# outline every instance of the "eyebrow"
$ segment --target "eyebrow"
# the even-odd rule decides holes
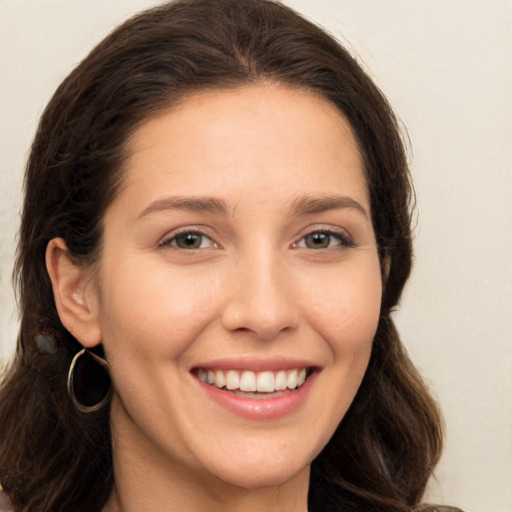
[[[359,211],[367,218],[369,218],[368,212],[366,210],[361,204],[352,198],[347,196],[336,194],[328,194],[330,195],[314,196],[309,195],[295,199],[292,204],[292,213],[297,216],[315,214],[337,209],[353,208]]]
[[[178,196],[171,196],[166,198],[154,201],[143,210],[138,217],[139,220],[153,213],[168,210],[178,210],[210,213],[215,214],[219,214],[224,216],[228,215],[229,208],[227,202],[222,199],[214,197]],[[322,213],[330,210],[339,209],[353,208],[359,211],[368,219],[368,214],[365,208],[358,202],[352,198],[347,196],[336,194],[329,194],[320,196],[312,195],[308,195],[297,198],[292,202],[291,212],[295,216],[301,216]]]
[[[221,199],[213,197],[176,196],[173,196],[155,201],[143,210],[138,217],[140,219],[156,212],[175,209],[179,210],[212,213],[227,215],[228,209],[227,203]]]

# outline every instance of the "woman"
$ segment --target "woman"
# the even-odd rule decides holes
[[[404,150],[394,117],[384,97],[347,52],[321,30],[280,4],[256,0],[187,0],[150,10],[126,22],[95,48],[58,89],[43,115],[27,166],[25,199],[16,270],[22,316],[17,356],[3,381],[0,398],[0,480],[17,511],[150,511],[154,510],[407,511],[417,506],[442,448],[442,430],[438,409],[404,351],[390,315],[398,300],[411,268],[410,201],[412,195]]]

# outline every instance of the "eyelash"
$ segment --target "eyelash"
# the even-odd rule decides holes
[[[326,235],[339,241],[339,246],[344,247],[351,248],[355,247],[353,240],[346,235],[346,234],[335,228],[323,227],[324,228],[314,229],[307,233],[297,242],[293,244],[293,248],[307,248],[309,247],[300,246],[298,245],[308,237],[314,235]],[[328,249],[332,249],[338,246],[331,247],[331,240],[330,238],[328,247],[318,249],[308,248],[312,250]]]
[[[220,245],[215,242],[206,234],[198,230],[190,230],[174,233],[172,237],[167,237],[157,243],[158,247],[166,247],[171,246],[181,250],[188,251],[200,250],[210,247],[220,248]],[[354,242],[345,234],[336,229],[328,228],[322,228],[320,229],[315,229],[307,233],[297,242],[291,245],[294,248],[309,248],[305,246],[298,245],[308,237],[314,235],[325,235],[329,236],[328,247],[314,248],[309,247],[310,250],[331,249],[331,238],[336,238],[340,243],[334,247],[340,246],[350,248],[356,247],[355,246]],[[201,237],[201,246],[204,239],[210,240],[211,244],[207,247],[178,247],[177,242],[179,238],[184,236]]]
[[[198,230],[193,230],[189,229],[181,232],[175,233],[170,237],[167,237],[158,242],[158,247],[164,247],[171,246],[177,249],[187,251],[197,250],[204,249],[204,247],[190,248],[178,247],[177,240],[181,237],[189,236],[193,236],[200,237],[202,240],[207,239],[211,241],[211,246],[216,248],[220,247],[217,243],[212,240],[209,236],[202,232]]]

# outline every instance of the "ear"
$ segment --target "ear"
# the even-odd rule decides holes
[[[46,265],[52,284],[55,302],[58,314],[63,325],[84,347],[90,348],[101,343],[101,328],[98,320],[99,308],[98,292],[93,279],[93,270],[89,267],[81,265],[72,258],[63,239],[55,238],[48,243],[46,251]]]

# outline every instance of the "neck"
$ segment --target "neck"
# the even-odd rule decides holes
[[[102,512],[138,512],[142,510],[149,512],[168,510],[171,502],[173,511],[202,512],[206,510],[212,512],[307,512],[307,491],[304,496],[293,495],[288,497],[286,490],[283,486],[274,488],[246,489],[222,493],[217,490],[211,494],[204,490],[194,492],[181,488],[179,492],[167,492],[165,496],[159,493],[155,493],[153,486],[149,485],[137,495],[122,484],[117,486],[117,482],[115,488]]]
[[[164,510],[195,512],[275,512],[307,512],[307,496],[309,484],[309,465],[287,481],[278,485],[274,485],[251,488],[242,487],[223,480],[203,469],[193,468],[171,461],[157,449],[135,435],[131,429],[125,430],[126,425],[118,425],[112,423],[112,436],[114,475],[115,482],[113,491],[102,512],[160,512]]]

